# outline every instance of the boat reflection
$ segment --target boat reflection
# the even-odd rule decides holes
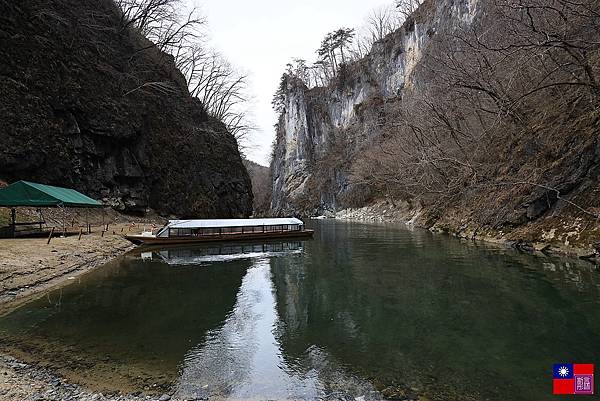
[[[217,262],[224,262],[243,259],[249,259],[269,257],[284,256],[303,253],[303,245],[301,241],[287,242],[278,241],[274,242],[214,244],[198,246],[172,247],[153,249],[146,249],[133,255],[144,260],[157,260],[165,263],[171,266],[205,265]]]

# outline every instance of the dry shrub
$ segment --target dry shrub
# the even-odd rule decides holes
[[[364,186],[377,193],[405,198],[418,197],[429,204],[444,205],[467,199],[492,206],[481,211],[478,217],[490,223],[509,221],[521,222],[525,212],[520,210],[520,204],[529,205],[537,199],[555,192],[552,203],[570,193],[575,193],[584,180],[596,180],[592,186],[597,188],[598,142],[600,99],[600,32],[597,28],[600,14],[600,3],[592,0],[573,2],[569,0],[489,0],[479,6],[486,11],[471,25],[436,34],[424,54],[414,77],[415,87],[405,90],[401,101],[384,105],[385,123],[378,128],[379,139],[362,151],[350,169],[350,184]],[[594,201],[579,199],[585,205],[594,206]]]

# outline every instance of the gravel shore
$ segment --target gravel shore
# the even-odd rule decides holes
[[[142,393],[125,395],[117,393],[111,394],[94,393],[75,385],[66,382],[49,371],[40,367],[23,363],[7,355],[0,354],[0,399],[4,401],[151,401],[167,401],[172,399],[167,393],[159,396],[147,396]]]

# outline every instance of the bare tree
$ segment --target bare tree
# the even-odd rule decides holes
[[[361,58],[369,54],[374,43],[381,40],[391,33],[400,28],[404,19],[399,12],[392,6],[383,6],[372,10],[366,19],[364,24],[358,31],[352,50],[356,59]]]
[[[247,89],[247,76],[239,72],[226,60],[219,54],[213,51],[206,51],[201,47],[195,47],[178,60],[178,67],[186,78],[191,95],[199,99],[210,115],[224,122],[232,134],[240,141],[253,127],[249,122],[245,105],[249,100]]]
[[[598,78],[600,71],[600,39],[596,22],[600,12],[600,4],[592,0],[488,0],[484,5],[487,11],[476,24],[445,32],[440,32],[426,50],[415,78],[428,84],[402,98],[402,102],[384,106],[385,123],[379,128],[380,139],[363,152],[351,169],[353,184],[370,186],[379,192],[443,202],[476,191],[486,193],[496,186],[504,186],[512,198],[504,200],[508,204],[538,191],[545,192],[556,201],[560,199],[572,206],[572,201],[565,198],[561,188],[573,188],[571,183],[552,182],[561,178],[560,169],[573,161],[567,156],[592,145],[597,138],[580,129],[565,133],[566,127],[585,127],[596,119],[600,101]],[[533,147],[531,158],[539,157],[536,167],[505,169],[510,163],[496,156],[510,157],[513,149]],[[577,211],[588,210],[576,204]],[[552,157],[550,165],[543,157]],[[568,179],[577,180],[574,174]]]
[[[246,105],[249,100],[246,75],[237,71],[224,58],[214,51],[206,49],[201,28],[205,21],[194,8],[187,15],[180,12],[186,7],[182,0],[115,0],[122,10],[121,29],[134,29],[153,43],[139,49],[143,51],[156,47],[161,51],[172,55],[178,68],[186,78],[190,94],[200,100],[209,114],[225,123],[232,134],[239,140],[254,128],[250,122]],[[152,91],[159,94],[167,94],[173,91],[172,86],[163,82],[144,82],[126,93],[126,96],[139,90]]]
[[[398,29],[401,25],[402,20],[399,17],[395,9],[388,6],[384,6],[372,10],[367,19],[367,28],[369,35],[373,41],[378,41],[382,39],[392,32]]]
[[[122,11],[121,26],[122,30],[134,28],[142,35],[148,39],[161,50],[172,54],[179,52],[181,47],[193,41],[200,35],[198,28],[206,22],[195,9],[186,15],[182,15],[180,10],[185,8],[182,0],[115,0]]]
[[[425,0],[396,0],[396,7],[399,12],[403,15],[405,19],[411,16],[423,2]]]

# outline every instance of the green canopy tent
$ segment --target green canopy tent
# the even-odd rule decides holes
[[[12,208],[12,227],[14,236],[14,229],[17,225],[15,207],[29,207],[33,208],[48,207],[71,208],[102,208],[103,204],[72,189],[63,188],[24,181],[18,181],[4,188],[0,189],[0,207],[8,207]]]
[[[24,181],[19,181],[0,190],[0,207],[63,207],[86,208],[102,208],[103,204],[72,189],[63,188]]]

